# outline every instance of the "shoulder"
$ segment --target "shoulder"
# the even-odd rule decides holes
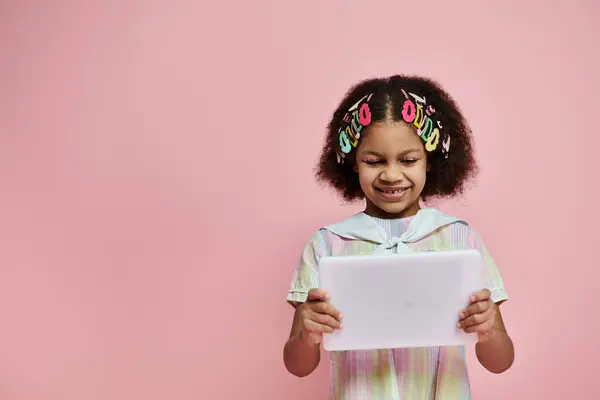
[[[359,212],[341,220],[324,226],[319,230],[320,234],[327,240],[333,240],[356,239],[357,235],[361,235],[365,230],[369,231],[373,228],[374,222],[363,212]]]
[[[430,218],[446,221],[449,223],[441,224],[441,226],[437,231],[438,234],[446,236],[461,247],[469,248],[476,247],[477,243],[482,240],[476,229],[470,224],[468,220],[462,218],[449,215],[437,210],[431,209]]]
[[[480,249],[483,245],[483,240],[478,231],[478,230],[471,225],[465,220],[460,220],[442,227],[438,232],[439,234],[444,236],[458,249]]]
[[[354,239],[353,232],[355,233],[365,228],[365,218],[369,218],[363,213],[357,213],[341,220],[323,226],[312,233],[308,240],[306,247],[312,249],[316,254],[321,255],[328,253],[328,250],[337,243],[348,240]]]
[[[340,239],[340,237],[334,233],[335,229],[332,230],[331,227],[344,226],[344,221],[348,221],[348,218],[329,225],[325,225],[316,230],[312,232],[308,238],[306,245],[307,249],[309,247],[315,250],[315,253],[321,253],[327,249],[331,244],[333,240]]]

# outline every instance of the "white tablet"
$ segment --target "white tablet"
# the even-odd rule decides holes
[[[331,351],[463,345],[476,342],[476,334],[466,334],[456,327],[460,311],[469,304],[470,295],[483,288],[481,255],[475,250],[435,252],[417,252],[383,255],[328,257],[321,259],[319,265],[320,287],[331,294],[331,303],[343,313],[344,329],[323,336],[324,349]]]

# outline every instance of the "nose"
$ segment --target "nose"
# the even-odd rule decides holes
[[[380,176],[380,179],[387,182],[395,182],[400,181],[404,179],[404,175],[402,166],[395,163],[393,163],[385,167]]]

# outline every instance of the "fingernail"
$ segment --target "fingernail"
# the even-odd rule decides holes
[[[329,300],[330,299],[330,295],[329,294],[325,294],[324,298],[326,299],[324,300]]]
[[[464,319],[465,317],[466,316],[464,312],[461,312],[459,315],[461,319]]]
[[[471,296],[470,299],[471,302],[473,302],[477,299],[476,298],[475,296]]]
[[[339,320],[342,320],[343,319],[343,315],[341,312],[339,315]]]
[[[459,322],[455,325],[457,325],[457,328],[461,328],[461,323]]]
[[[342,325],[344,324],[340,324],[339,327],[340,330],[342,330],[344,326]]]

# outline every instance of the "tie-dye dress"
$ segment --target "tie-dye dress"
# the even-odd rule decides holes
[[[385,249],[395,251],[396,244],[406,251],[439,251],[475,249],[480,252],[484,261],[484,280],[496,303],[505,301],[507,297],[499,271],[479,235],[466,222],[449,217],[434,209],[422,209],[416,216],[399,219],[378,219],[360,213],[338,224],[321,229],[311,237],[294,272],[287,300],[293,305],[304,302],[310,289],[319,287],[318,259],[326,256],[365,255]],[[441,347],[330,352],[330,400],[466,400],[471,398],[464,346],[451,347]],[[372,240],[372,233],[376,230],[382,240]]]

